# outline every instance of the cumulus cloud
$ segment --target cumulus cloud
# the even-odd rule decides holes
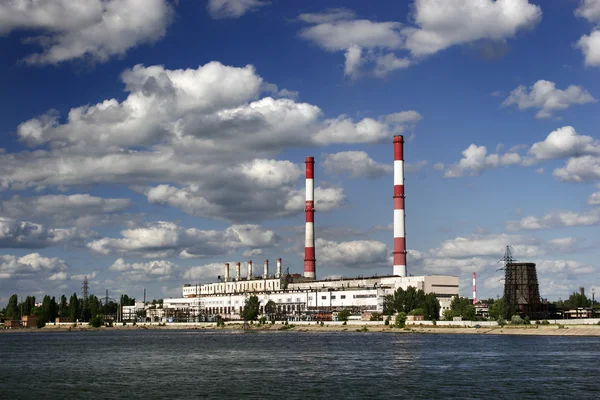
[[[585,65],[591,67],[600,66],[600,30],[598,30],[598,25],[600,22],[600,0],[582,0],[579,6],[575,11],[575,15],[586,19],[591,23],[596,25],[595,29],[588,35],[583,35],[576,44],[576,47],[580,49],[584,56],[584,61]]]
[[[6,35],[13,31],[28,31],[39,32],[40,36],[31,36],[25,39],[25,43],[36,45],[42,48],[41,52],[26,56],[25,61],[30,64],[55,64],[79,58],[88,57],[96,61],[105,62],[112,56],[125,54],[129,49],[143,43],[155,42],[164,36],[174,14],[173,6],[166,0],[87,0],[83,1],[56,0],[52,1],[12,1],[0,3],[0,35]]]
[[[316,257],[321,263],[351,267],[371,268],[380,266],[387,265],[391,252],[385,243],[373,240],[360,240],[341,242],[330,241],[318,238],[316,241]]]
[[[60,225],[71,224],[79,226],[87,226],[100,222],[103,217],[109,214],[120,213],[131,206],[131,200],[123,198],[104,198],[82,194],[74,194],[72,195],[48,195],[33,197],[24,197],[15,195],[8,199],[0,202],[0,213],[5,216],[17,219],[28,218],[38,218],[49,219],[55,224]]]
[[[238,18],[249,12],[255,11],[259,8],[270,4],[270,1],[252,0],[208,0],[207,9],[210,15],[215,19]]]
[[[555,169],[553,173],[554,176],[563,181],[583,182],[600,180],[600,157],[587,155],[589,156],[586,156],[570,158],[564,167]]]
[[[600,192],[596,192],[594,193],[593,193],[588,197],[587,202],[588,205],[600,205]]]
[[[356,178],[360,178],[375,179],[380,177],[393,171],[393,165],[389,164],[380,164],[373,160],[366,152],[360,151],[349,151],[330,154],[324,154],[322,164],[325,172],[329,174],[342,174],[347,173]]]
[[[202,258],[225,254],[231,250],[249,248],[270,247],[276,244],[279,239],[273,231],[264,229],[257,225],[233,225],[223,231],[211,230],[201,230],[194,228],[185,229],[171,222],[160,221],[139,227],[121,231],[122,238],[103,238],[90,242],[87,246],[93,252],[104,255],[115,254],[153,258],[164,258],[178,254],[183,258]]]
[[[515,36],[521,31],[534,27],[541,19],[541,8],[524,0],[497,1],[487,0],[460,0],[449,3],[436,0],[414,0],[409,24],[392,21],[380,22],[357,18],[354,12],[346,9],[330,9],[320,13],[307,13],[299,15],[298,19],[310,25],[300,31],[300,37],[313,42],[328,52],[344,52],[346,60],[344,71],[345,75],[354,78],[360,76],[362,67],[367,64],[374,65],[371,72],[374,76],[383,77],[392,71],[408,67],[420,59],[452,46],[485,40],[499,43]]]
[[[33,278],[39,281],[44,279],[61,280],[66,279],[66,272],[68,269],[68,264],[63,260],[56,258],[50,258],[44,257],[37,253],[33,253],[20,257],[9,255],[0,255],[0,279],[27,278]]]
[[[561,227],[583,226],[596,225],[600,223],[600,209],[594,209],[585,212],[559,211],[550,212],[541,217],[529,216],[524,217],[517,221],[510,221],[506,223],[506,229],[511,231],[524,230],[532,230],[547,229]]]
[[[143,281],[156,280],[161,281],[169,279],[177,266],[170,261],[160,260],[143,263],[126,263],[123,258],[118,258],[109,268],[110,271],[120,272],[123,278],[129,281]]]
[[[406,46],[414,57],[421,57],[433,54],[448,47],[484,39],[495,40],[504,40],[516,36],[519,31],[533,28],[541,20],[542,12],[540,7],[530,3],[526,0],[463,0],[448,2],[433,0],[415,0],[412,19],[417,27],[405,27],[402,33],[406,35]]]
[[[554,82],[543,80],[537,80],[529,89],[523,85],[521,85],[512,91],[502,104],[503,107],[515,105],[521,110],[532,108],[540,109],[536,114],[536,118],[547,118],[552,117],[553,112],[560,111],[568,108],[573,105],[595,102],[597,100],[584,88],[577,85],[569,85],[565,90],[557,89]]]
[[[596,67],[600,66],[600,30],[596,30],[587,35],[583,35],[576,44],[576,47],[580,49],[584,56],[584,64],[589,67]]]
[[[472,144],[462,152],[463,156],[461,160],[456,164],[448,166],[444,172],[444,176],[452,178],[464,176],[465,174],[478,175],[484,170],[503,166],[517,165],[521,163],[521,157],[518,153],[512,152],[502,154],[488,154],[486,146],[479,146]]]
[[[81,244],[81,242],[89,237],[90,233],[85,231],[81,231],[76,228],[47,228],[43,225],[26,221],[20,221],[4,217],[0,217],[0,248],[41,248],[60,245],[72,245]]]
[[[454,239],[443,241],[439,248],[430,251],[430,255],[440,258],[464,258],[480,256],[494,256],[498,257],[502,253],[502,249],[507,245],[511,245],[514,257],[536,257],[544,253],[544,251],[536,239],[524,237],[519,235],[511,235],[502,234],[498,235],[472,235],[468,237],[458,237]]]
[[[224,276],[224,263],[211,263],[200,266],[196,266],[188,268],[183,274],[183,278],[189,281],[194,281],[196,282],[209,280],[214,281],[219,275]],[[234,262],[230,262],[230,265],[235,265]]]
[[[393,135],[412,128],[422,117],[415,111],[400,112],[373,118],[355,120],[344,115],[327,119],[317,106],[285,98],[260,97],[267,86],[252,66],[232,67],[212,62],[194,69],[168,70],[161,66],[136,66],[123,72],[121,76],[127,93],[124,100],[109,99],[93,104],[72,108],[64,120],[55,111],[23,122],[17,128],[18,138],[32,149],[0,157],[0,189],[16,191],[31,188],[39,190],[96,184],[125,184],[143,191],[155,186],[156,201],[173,202],[176,195],[186,195],[179,202],[185,203],[190,196],[195,203],[186,206],[187,210],[203,208],[202,216],[226,215],[229,220],[248,221],[260,214],[255,211],[269,209],[276,215],[287,215],[286,202],[279,194],[300,184],[301,169],[288,161],[274,158],[279,154],[290,149],[343,144],[377,143],[390,140]],[[238,205],[240,198],[249,204],[248,211]],[[184,189],[195,195],[176,192]]]
[[[600,155],[600,143],[591,136],[579,135],[572,126],[565,126],[551,132],[544,141],[535,143],[531,147],[528,152],[530,159],[526,160],[527,164],[540,160],[561,159],[572,157],[578,157],[586,155]]]

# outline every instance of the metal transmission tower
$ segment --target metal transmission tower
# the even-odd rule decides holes
[[[84,276],[84,280],[82,285],[82,289],[83,305],[81,311],[81,319],[83,322],[85,314],[88,308],[89,287],[87,276]]]
[[[540,296],[536,267],[536,263],[518,262],[513,258],[510,246],[506,246],[505,254],[503,258],[505,275],[504,296],[507,308],[507,318],[513,315],[526,316],[531,319],[544,318],[546,315]]]

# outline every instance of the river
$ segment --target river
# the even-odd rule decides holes
[[[183,330],[97,331],[57,332],[36,331],[0,334],[0,398],[13,399],[86,399],[90,398],[123,399],[195,398],[348,399],[394,398],[405,399],[511,399],[540,398],[591,399],[600,397],[600,337],[546,337],[425,334],[336,332],[255,332]]]

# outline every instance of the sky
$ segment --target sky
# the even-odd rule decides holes
[[[541,296],[550,300],[565,299],[582,285],[588,294],[599,284],[597,260],[600,256],[600,143],[598,139],[600,86],[600,0],[412,0],[408,1],[258,0],[11,0],[0,5],[0,307],[10,296],[80,294],[84,276],[88,277],[91,293],[117,298],[121,292],[141,299],[145,287],[148,299],[181,296],[181,285],[212,282],[223,273],[223,263],[241,262],[244,276],[249,258],[260,271],[264,260],[282,257],[284,270],[303,272],[304,220],[304,159],[315,156],[315,224],[317,277],[388,275],[392,273],[393,167],[393,135],[405,136],[406,237],[409,275],[445,274],[459,276],[461,296],[471,296],[471,272],[478,272],[478,298],[502,296],[503,284],[500,260],[509,244],[516,260],[536,263]]]

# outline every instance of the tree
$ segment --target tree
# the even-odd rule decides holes
[[[461,317],[466,320],[474,320],[476,315],[475,308],[472,303],[468,298],[462,297],[458,295],[453,298],[450,308],[452,311],[454,317]]]
[[[339,321],[348,321],[350,315],[350,311],[347,309],[345,309],[339,312],[337,317]]]
[[[259,313],[260,308],[260,304],[257,295],[252,295],[247,298],[243,309],[241,314],[242,318],[246,321],[251,321],[256,320]]]
[[[270,300],[265,304],[264,309],[264,314],[268,315],[269,317],[269,319],[273,319],[274,314],[277,312],[277,308],[276,304],[273,300]]]
[[[489,315],[491,319],[496,320],[502,319],[506,318],[507,314],[507,307],[506,302],[504,298],[501,298],[497,300],[488,308]]]
[[[428,293],[425,297],[422,305],[421,306],[424,311],[424,318],[427,320],[437,321],[439,319],[441,307],[439,301],[434,293]]]
[[[60,302],[58,308],[58,313],[60,317],[67,317],[68,315],[68,309],[66,296],[63,294],[60,299]]]
[[[79,317],[80,315],[80,307],[78,298],[76,293],[72,293],[74,294],[70,297],[69,304],[69,308],[71,321],[75,322]]]
[[[417,290],[415,287],[409,286],[406,291],[399,287],[393,294],[386,297],[384,304],[385,313],[389,315],[399,312],[409,313],[418,308],[423,309],[424,318],[428,320],[437,320],[439,317],[440,305],[434,293],[425,294],[423,290]]]
[[[591,307],[591,300],[587,298],[587,296],[583,293],[581,293],[573,292],[569,297],[564,303],[564,307],[567,308]]]
[[[18,305],[18,298],[16,294],[13,294],[9,299],[9,301],[7,305],[5,313],[5,317],[8,319],[19,319],[20,317]]]

